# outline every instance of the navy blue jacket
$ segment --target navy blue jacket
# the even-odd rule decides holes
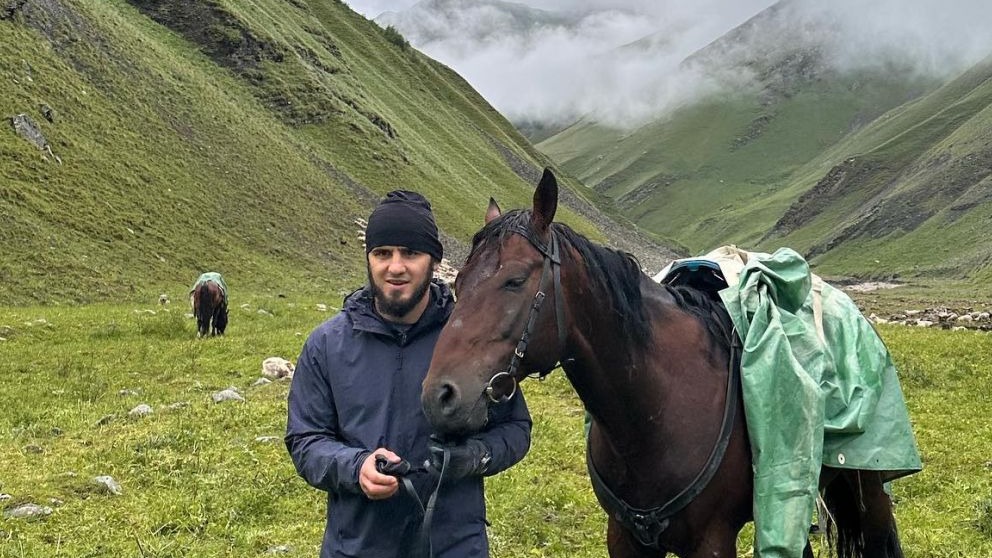
[[[421,389],[438,335],[454,307],[450,291],[442,283],[431,284],[431,302],[419,321],[405,333],[400,333],[374,311],[371,292],[367,287],[347,297],[342,312],[317,328],[307,339],[297,364],[288,399],[287,447],[298,472],[310,485],[328,492],[328,513],[320,557],[396,558],[407,554],[422,521],[416,504],[402,488],[389,499],[373,501],[365,496],[358,483],[360,467],[371,451],[384,446],[417,467],[428,458],[428,438],[431,430],[421,407]],[[435,558],[488,557],[483,478],[470,477],[451,483],[447,481],[439,493],[432,523],[431,540]],[[492,459],[486,475],[501,472],[523,458],[530,446],[531,419],[521,392],[508,403],[492,407],[487,430],[477,435],[491,449]],[[420,471],[409,476],[425,503],[437,480]]]

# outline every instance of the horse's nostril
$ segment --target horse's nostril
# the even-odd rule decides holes
[[[458,395],[458,391],[454,384],[450,382],[443,382],[437,391],[437,399],[438,405],[443,415],[448,416],[452,415],[455,411],[457,405]]]

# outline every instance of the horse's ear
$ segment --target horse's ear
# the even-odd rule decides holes
[[[556,212],[558,199],[558,184],[556,179],[550,168],[545,168],[543,175],[535,191],[533,201],[533,210],[531,218],[531,222],[535,230],[543,232],[548,228],[553,221]]]
[[[491,197],[490,198],[488,206],[485,217],[485,224],[488,224],[495,219],[501,215],[501,211],[496,201]]]

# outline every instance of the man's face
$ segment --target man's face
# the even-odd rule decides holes
[[[380,246],[371,250],[368,255],[368,268],[369,282],[373,292],[376,308],[383,317],[401,323],[415,323],[429,302],[428,290],[435,266],[430,255],[399,246]]]

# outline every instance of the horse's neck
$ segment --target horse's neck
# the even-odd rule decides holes
[[[686,423],[705,417],[694,416],[710,406],[725,377],[708,357],[711,345],[708,334],[698,321],[677,308],[666,293],[653,292],[645,301],[653,325],[651,337],[643,347],[619,334],[618,325],[602,320],[586,322],[596,324],[572,338],[573,353],[563,367],[586,408],[607,436],[617,453],[631,455],[664,451],[681,451],[661,435],[646,436],[646,433],[672,433],[684,428]],[[703,434],[718,426],[702,425]]]

